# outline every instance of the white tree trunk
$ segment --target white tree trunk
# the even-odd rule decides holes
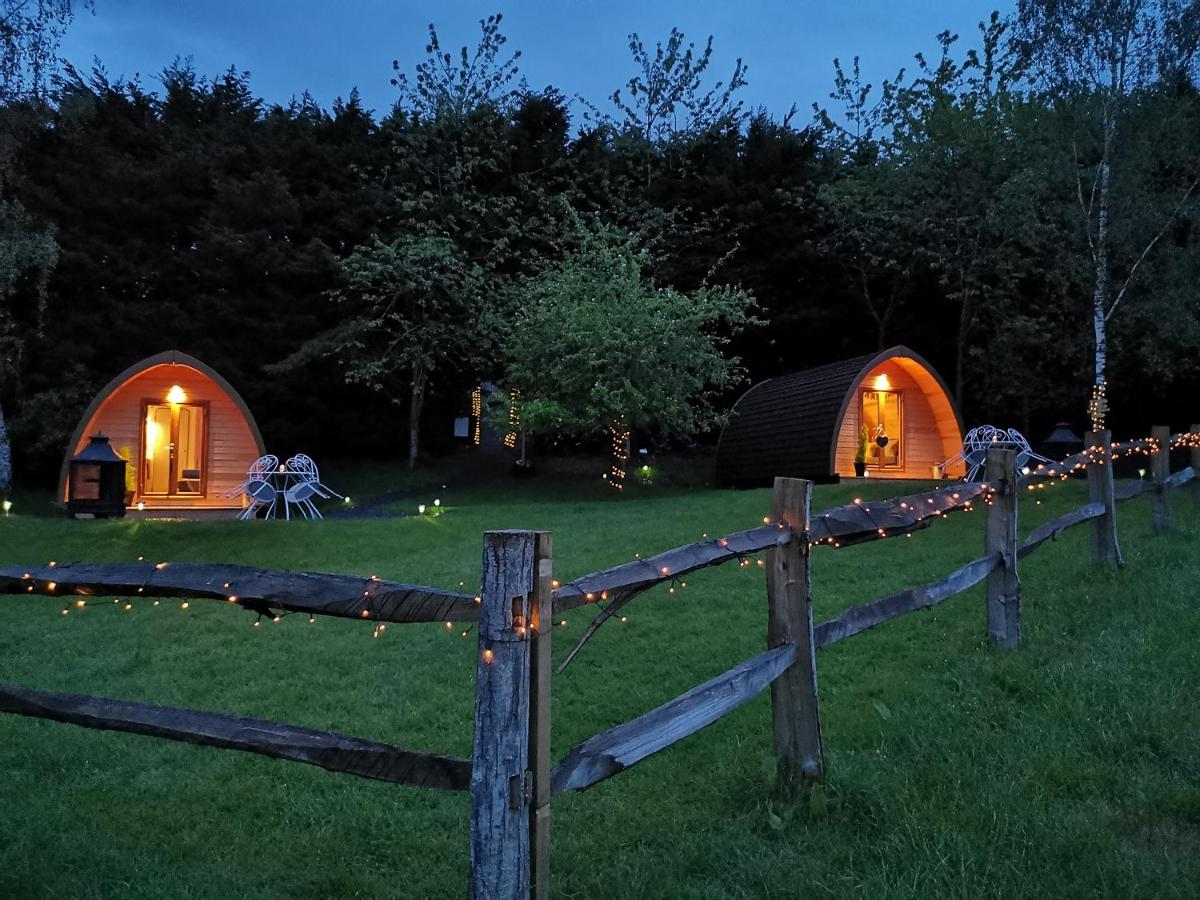
[[[3,408],[0,406],[0,495],[5,495],[11,490],[12,480],[12,453],[7,431]]]
[[[1105,157],[1100,164],[1099,181],[1099,203],[1097,229],[1094,251],[1095,281],[1093,299],[1093,322],[1095,346],[1093,399],[1097,393],[1103,394],[1106,383],[1107,353],[1106,321],[1110,291],[1110,279],[1107,240],[1111,170],[1107,155],[1111,137],[1106,143]],[[1093,431],[1102,431],[1105,426],[1103,410],[1090,403],[1089,412]]]

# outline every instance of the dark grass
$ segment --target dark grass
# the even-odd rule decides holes
[[[1083,525],[1023,561],[1025,643],[1012,652],[986,646],[981,588],[823,651],[818,658],[829,781],[809,802],[789,803],[771,785],[769,698],[764,695],[693,737],[588,792],[556,799],[553,811],[553,889],[558,897],[1189,897],[1200,882],[1200,740],[1197,584],[1200,580],[1200,508],[1192,488],[1175,492],[1176,532],[1153,537],[1146,497],[1122,505],[1119,518],[1128,567],[1114,574],[1091,564]],[[461,897],[466,893],[467,796],[380,784],[248,755],[2,716],[0,726],[0,897]],[[294,617],[253,629],[254,615],[217,603],[140,602],[129,614],[108,603],[63,617],[54,599],[17,597],[0,604],[0,679],[42,689],[77,691],[274,718],[461,756],[470,755],[475,643],[439,626],[394,626],[377,641],[366,624]],[[436,489],[448,507],[442,517],[285,523],[190,523],[78,522],[23,516],[0,521],[0,563],[148,559],[233,562],[391,577],[449,587],[478,585],[481,534],[487,528],[536,527],[555,531],[556,571],[563,579],[711,534],[753,526],[770,507],[768,491],[644,491],[615,499],[592,485],[549,480],[459,488],[397,480],[414,495]],[[555,756],[597,731],[643,712],[764,649],[766,614],[763,570],[728,567],[698,574],[675,596],[659,588],[630,604],[628,624],[608,624],[553,686]],[[957,515],[913,537],[815,553],[815,607],[820,620],[848,605],[943,575],[982,552],[982,512]],[[1024,529],[1084,501],[1081,484],[1047,490],[1043,506],[1021,499]],[[896,491],[874,483],[817,488],[817,508]],[[560,659],[588,621],[579,609],[555,635]]]

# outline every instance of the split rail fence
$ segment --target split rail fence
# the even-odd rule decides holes
[[[247,717],[0,685],[0,712],[257,753],[389,782],[470,792],[470,897],[477,898],[545,898],[549,893],[550,800],[565,791],[584,790],[711,724],[771,686],[775,753],[782,785],[796,789],[824,778],[815,651],[905,614],[933,606],[985,580],[987,636],[996,646],[1015,646],[1021,635],[1018,561],[1068,528],[1091,521],[1091,553],[1106,564],[1122,565],[1116,525],[1116,503],[1145,492],[1153,493],[1153,526],[1156,533],[1172,527],[1167,491],[1193,479],[1200,470],[1200,424],[1188,433],[1177,435],[1157,426],[1148,439],[1112,445],[1108,431],[1087,435],[1085,451],[1025,474],[1016,472],[1013,450],[989,450],[985,482],[811,512],[811,482],[781,477],[775,483],[772,514],[759,527],[684,546],[558,585],[553,579],[552,534],[542,531],[492,531],[484,536],[481,594],[476,596],[370,578],[264,570],[241,566],[178,563],[74,564],[0,568],[0,593],[55,595],[80,604],[89,596],[206,598],[233,603],[268,616],[292,612],[392,623],[477,621],[478,647],[473,753],[470,760],[409,750],[379,742]],[[595,602],[604,608],[560,665],[560,672],[604,623],[648,588],[765,550],[767,557],[768,650],[632,720],[588,738],[555,764],[550,755],[551,621],[561,612]],[[858,605],[814,626],[811,605],[811,550],[820,543],[838,547],[909,534],[952,512],[978,505],[986,506],[985,554],[937,581]],[[1086,469],[1090,502],[1035,528],[1021,543],[1017,541],[1018,497]],[[1152,478],[1115,487],[1112,462],[1135,452],[1149,456]],[[1169,451],[1189,447],[1191,466],[1171,474]]]

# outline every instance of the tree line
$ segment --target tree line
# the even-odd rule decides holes
[[[475,45],[447,52],[432,26],[426,58],[412,70],[396,62],[396,106],[376,115],[354,93],[324,109],[303,93],[288,104],[266,104],[237,68],[209,78],[176,61],[151,86],[50,63],[54,39],[78,9],[56,0],[35,45],[0,41],[4,80],[0,113],[0,433],[6,420],[19,472],[33,481],[52,473],[81,411],[101,385],[131,362],[172,346],[189,351],[225,374],[247,398],[271,444],[325,453],[395,455],[449,446],[451,418],[466,414],[470,386],[489,379],[518,392],[528,428],[568,439],[606,441],[616,427],[666,444],[704,434],[748,382],[903,342],[944,371],[969,425],[990,419],[1037,435],[1062,418],[1082,427],[1110,407],[1113,428],[1140,429],[1152,418],[1193,420],[1200,328],[1195,227],[1200,173],[1200,99],[1195,88],[1200,4],[1171,0],[1022,0],[1011,17],[994,14],[965,40],[943,32],[938,52],[875,86],[863,83],[858,60],[833,63],[831,96],[808,116],[745,108],[740,96],[754,68],[740,60],[724,77],[711,71],[712,38],[698,47],[677,30],[653,46],[630,36],[631,77],[602,106],[526,85],[496,15],[482,22]],[[6,25],[25,4],[3,0]]]

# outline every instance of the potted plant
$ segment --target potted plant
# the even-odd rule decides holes
[[[126,461],[125,476],[125,504],[127,507],[132,506],[133,500],[136,493],[137,483],[137,473],[132,462],[132,450],[127,446],[123,446],[117,451],[119,456]]]
[[[871,440],[871,433],[869,428],[865,425],[860,429],[858,447],[854,462],[855,472],[857,477],[865,477],[866,473],[867,462]]]

